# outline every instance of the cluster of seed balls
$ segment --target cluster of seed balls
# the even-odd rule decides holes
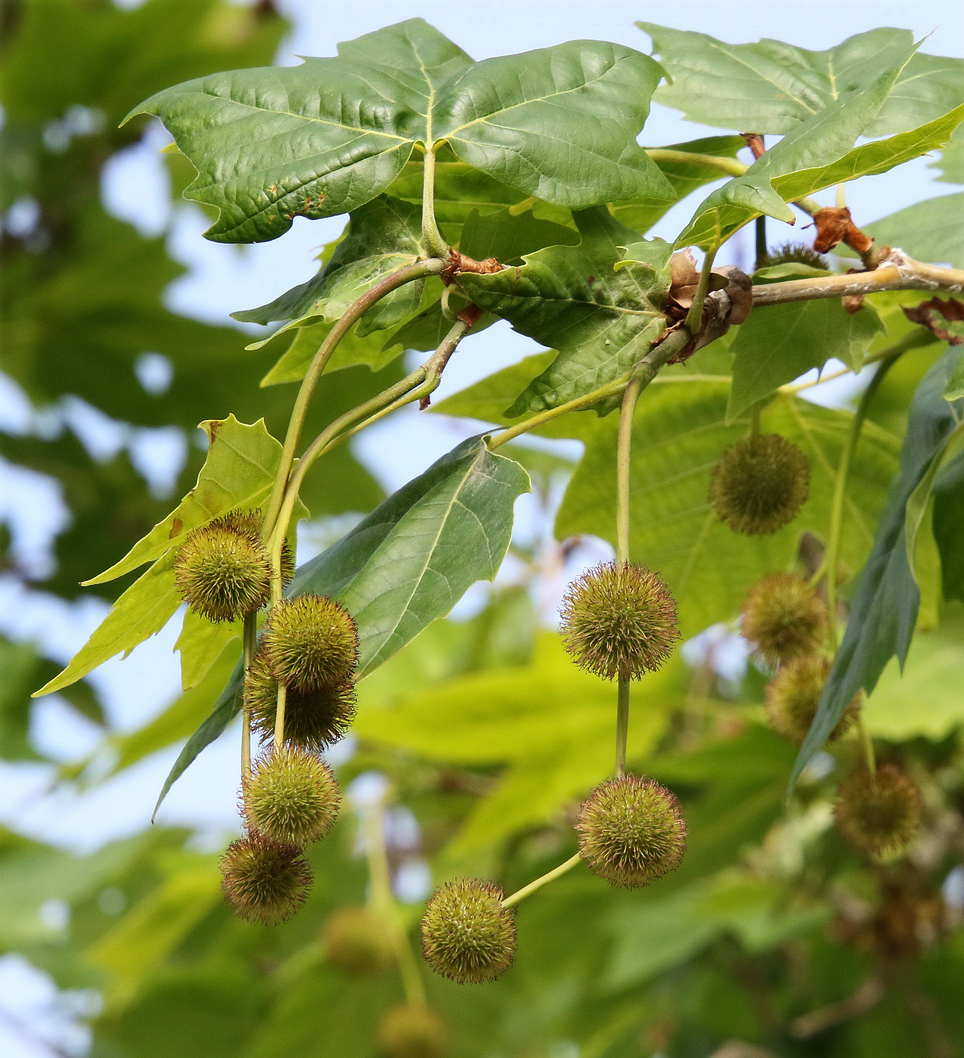
[[[324,595],[306,594],[283,600],[271,608],[261,633],[258,648],[244,676],[244,706],[253,730],[268,744],[241,783],[240,808],[247,834],[230,845],[221,862],[223,892],[240,917],[254,921],[274,924],[289,917],[303,905],[313,881],[303,848],[325,836],[334,824],[341,803],[336,779],[319,753],[344,736],[355,716],[354,674],[358,658],[358,630],[345,608]],[[174,558],[174,581],[191,610],[214,622],[250,618],[270,601],[271,557],[261,537],[261,513],[235,510],[190,533]],[[280,685],[285,689],[284,738],[274,743]],[[283,583],[291,579],[293,562],[286,547],[280,564]]]
[[[652,571],[630,563],[607,563],[590,570],[570,586],[563,601],[561,628],[564,647],[578,666],[605,679],[638,679],[645,671],[655,671],[667,660],[679,636],[675,603],[661,579]],[[580,808],[576,825],[580,856],[595,873],[616,887],[646,886],[679,866],[686,848],[687,829],[676,796],[653,779],[627,773],[600,783]],[[420,926],[424,957],[437,972],[463,984],[495,980],[513,964],[516,947],[514,909],[505,907],[503,890],[496,882],[479,879],[457,879],[438,888],[429,901]]]
[[[741,608],[741,631],[754,646],[760,661],[777,672],[765,689],[766,715],[774,731],[801,745],[809,732],[832,666],[832,658],[825,652],[831,620],[825,603],[804,578],[794,573],[780,572],[767,575],[751,589]],[[795,518],[809,494],[809,469],[801,450],[779,435],[769,434],[748,437],[727,449],[712,472],[709,501],[719,518],[736,532],[763,536],[778,531]],[[835,819],[838,829],[853,846],[872,855],[897,851],[907,844],[920,826],[923,804],[920,790],[906,773],[893,765],[886,765],[873,772],[858,768],[839,786],[835,806]],[[827,738],[832,742],[856,725],[863,697],[856,694]]]

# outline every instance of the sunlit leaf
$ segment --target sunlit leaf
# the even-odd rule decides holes
[[[917,203],[866,225],[864,230],[873,235],[878,245],[897,246],[919,260],[950,265],[959,268],[964,267],[964,233],[959,222],[964,212],[964,192],[957,192]]]

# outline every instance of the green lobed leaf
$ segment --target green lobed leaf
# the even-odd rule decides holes
[[[897,246],[919,260],[946,264],[958,268],[964,267],[964,232],[959,220],[964,213],[964,191],[922,201],[866,225],[863,229],[875,238],[878,245]]]
[[[575,41],[545,49],[473,63],[463,51],[421,19],[412,19],[339,45],[337,58],[306,59],[300,67],[241,70],[196,79],[155,94],[129,113],[158,115],[200,174],[185,193],[188,198],[218,207],[221,215],[206,235],[215,241],[242,242],[272,240],[287,231],[295,216],[318,218],[355,210],[388,188],[401,173],[417,143],[430,151],[444,141],[460,159],[500,181],[564,207],[581,208],[614,198],[671,198],[671,188],[636,142],[662,71],[652,59],[624,46],[592,41]]]
[[[479,305],[509,320],[516,330],[560,351],[558,356],[506,412],[510,417],[554,407],[585,394],[628,373],[666,326],[661,308],[669,288],[669,245],[659,240],[640,242],[637,234],[617,223],[604,208],[578,213],[575,218],[583,239],[576,247],[550,247],[528,256],[525,265],[486,276],[462,275],[459,282]],[[633,243],[639,259],[615,271],[624,247]]]
[[[190,199],[216,206],[221,214],[206,236],[216,241],[243,242],[272,240],[288,230],[295,215],[316,218],[352,211],[377,196],[398,176],[417,142],[428,138],[427,118],[436,92],[445,81],[470,65],[468,55],[421,19],[412,19],[339,45],[337,58],[308,58],[299,67],[251,69],[214,74],[163,90],[136,107],[127,118],[142,113],[158,116],[200,174],[184,194]]]
[[[241,423],[230,413],[227,419],[203,421],[199,426],[207,435],[209,443],[208,454],[195,485],[172,513],[133,546],[126,556],[102,573],[83,583],[97,584],[116,579],[145,563],[157,560],[179,545],[188,533],[223,513],[238,508],[257,508],[267,498],[281,453],[281,444],[267,432],[263,419],[251,425]]]
[[[240,321],[266,325],[279,320],[289,321],[269,337],[246,348],[257,349],[286,331],[322,320],[337,321],[349,307],[378,282],[399,269],[413,263],[422,253],[419,210],[401,200],[381,195],[351,213],[347,231],[318,275],[312,279],[291,289],[269,303],[258,308],[233,312],[232,316]],[[391,292],[368,311],[355,327],[359,337],[395,325],[418,308],[424,281],[417,281]]]
[[[899,469],[876,532],[873,549],[857,581],[847,627],[809,733],[797,756],[790,781],[790,790],[809,760],[819,750],[858,690],[872,691],[887,662],[895,655],[902,666],[907,656],[916,623],[920,594],[909,564],[905,534],[907,504],[915,489],[941,455],[953,432],[959,427],[964,401],[949,403],[942,397],[948,381],[964,354],[962,347],[953,347],[928,371],[912,398]]]
[[[516,462],[489,451],[482,436],[466,440],[385,501],[337,543],[299,568],[285,594],[291,596],[313,592],[327,595],[346,606],[358,625],[360,653],[357,675],[360,679],[390,657],[435,619],[444,616],[475,581],[494,578],[510,543],[513,501],[530,487],[527,474]],[[172,785],[207,745],[219,736],[240,708],[242,669],[238,665],[208,718],[187,742],[163,785],[154,814]]]
[[[964,184],[964,127],[959,126],[944,149],[940,161],[931,162],[931,167],[939,169],[942,174],[935,179],[944,182],[959,184]]]
[[[648,116],[650,98],[664,72],[650,57],[620,45],[584,40],[476,63],[446,85],[433,112],[430,135],[434,141],[445,140],[459,158],[499,180],[552,203],[578,209],[613,200],[641,198],[672,199],[672,193],[660,171],[634,140]]]
[[[302,381],[320,346],[335,324],[329,321],[304,324],[290,331],[291,341],[286,350],[261,380],[262,388]],[[326,368],[326,377],[341,369],[364,365],[375,371],[379,371],[404,351],[401,342],[396,340],[394,334],[387,339],[380,333],[374,331],[363,338],[358,335],[357,328],[353,328],[339,343]]]
[[[884,329],[877,312],[867,301],[857,313],[847,312],[839,301],[828,299],[815,299],[810,301],[757,307],[737,330],[731,348],[734,357],[732,387],[726,413],[732,418],[742,414],[758,401],[767,397],[780,386],[792,381],[813,368],[822,369],[827,360],[835,357],[856,372],[860,367],[867,348],[873,337]]]
[[[636,22],[653,40],[653,48],[672,80],[658,89],[655,98],[662,104],[682,110],[687,119],[704,124],[749,132],[786,134],[836,102],[842,95],[873,81],[884,67],[899,63],[913,43],[910,31],[883,27],[855,35],[826,51],[812,51],[768,38],[752,44],[731,45],[701,33],[661,27],[647,22]],[[958,105],[964,91],[964,60],[916,54],[899,76],[867,135],[886,135],[928,122]]]
[[[711,471],[725,448],[747,435],[749,419],[726,420],[728,381],[687,380],[683,375],[657,379],[641,397],[634,422],[630,471],[631,557],[662,574],[678,604],[683,636],[693,636],[715,622],[731,620],[750,586],[765,574],[792,567],[803,532],[826,538],[837,469],[853,418],[849,412],[818,407],[794,396],[779,396],[764,410],[761,430],[782,434],[801,448],[811,468],[810,496],[794,523],[769,536],[746,537],[735,533],[716,518],[707,500]],[[615,476],[612,472],[618,423],[613,418],[599,421],[571,481],[557,517],[556,532],[560,538],[586,532],[614,541]],[[857,452],[844,514],[848,528],[842,543],[841,560],[852,570],[859,569],[872,545],[876,521],[896,466],[897,441],[881,429],[868,430]]]

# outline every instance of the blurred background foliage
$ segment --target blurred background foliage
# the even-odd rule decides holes
[[[451,1054],[464,1058],[707,1058],[858,1058],[905,1054],[954,1058],[964,1040],[964,933],[958,928],[964,899],[960,606],[916,644],[904,680],[888,670],[866,716],[882,759],[901,762],[922,783],[928,803],[928,833],[898,862],[870,863],[846,847],[832,827],[832,788],[857,754],[849,742],[816,760],[788,808],[783,799],[795,751],[763,725],[762,676],[753,666],[721,675],[730,640],[723,630],[643,684],[635,698],[630,753],[633,765],[673,787],[682,800],[692,838],[682,869],[645,892],[612,890],[579,868],[519,908],[520,955],[511,973],[488,987],[464,988],[425,973],[428,998],[449,1026]],[[534,599],[538,574],[572,568],[568,551],[515,547],[515,580],[491,590],[474,618],[437,623],[365,682],[352,752],[341,755],[338,778],[357,793],[331,838],[311,851],[317,886],[305,910],[280,928],[266,929],[237,921],[220,899],[216,850],[188,830],[156,826],[83,854],[6,829],[0,835],[0,946],[50,977],[59,1007],[91,1028],[74,1049],[102,1058],[148,1058],[198,1052],[210,1058],[364,1058],[374,1054],[380,1017],[403,996],[397,971],[348,976],[327,961],[322,927],[334,909],[364,901],[369,873],[358,826],[374,812],[384,819],[388,859],[406,893],[455,875],[497,877],[509,893],[572,854],[574,810],[610,764],[613,694],[569,664]],[[89,592],[111,601],[128,581],[81,589],[77,583],[111,564],[192,486],[203,458],[196,423],[231,413],[281,434],[290,409],[292,387],[257,388],[267,361],[247,352],[239,330],[178,316],[164,305],[164,290],[182,272],[160,236],[147,236],[106,212],[101,193],[104,169],[144,134],[143,122],[116,127],[132,104],[173,83],[223,68],[269,64],[286,27],[268,1],[246,7],[215,0],[152,0],[128,11],[97,0],[5,1],[0,8],[0,209],[2,213],[2,368],[33,407],[28,427],[0,435],[6,463],[56,482],[70,521],[56,537],[53,563],[37,564],[5,525],[3,575],[27,591],[69,601]],[[103,781],[185,738],[206,714],[231,668],[223,658],[200,684],[139,727],[112,728],[96,685],[84,680],[61,693],[69,707],[102,728],[102,746],[90,757],[51,767],[52,783],[68,790]],[[29,695],[59,667],[28,641],[0,640],[0,753],[10,767],[49,762],[31,737]],[[879,506],[893,464],[908,392],[935,356],[933,344],[891,372],[874,412],[882,426],[862,480]],[[368,511],[382,498],[381,486],[345,445],[304,498],[315,520]],[[598,531],[597,452],[609,448],[609,420],[568,434],[586,440],[585,488],[571,491],[560,523],[575,532]],[[398,378],[398,361],[375,374],[362,367],[336,372],[308,433]],[[157,429],[177,431],[185,456],[174,479],[150,489],[133,455],[137,438]],[[77,402],[123,427],[124,444],[102,459],[76,424]],[[520,450],[546,509],[570,463],[554,453]],[[439,409],[496,420],[504,405],[498,383],[486,383]],[[653,405],[654,429],[686,443],[686,423],[675,424],[669,385]],[[707,410],[722,431],[725,388],[707,382]],[[697,627],[713,585],[698,583],[686,603]],[[185,163],[170,155],[172,195],[186,184]],[[415,899],[400,908],[413,933],[422,905]],[[653,473],[671,476],[675,456],[669,447]],[[786,548],[750,563],[786,564]],[[166,366],[159,382],[148,369],[159,355]]]

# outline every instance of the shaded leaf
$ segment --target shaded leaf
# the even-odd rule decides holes
[[[857,581],[847,627],[812,725],[798,755],[790,780],[791,789],[803,768],[823,744],[859,688],[871,693],[886,663],[895,655],[903,666],[913,636],[920,596],[909,564],[905,534],[907,504],[915,489],[941,455],[952,433],[958,428],[962,413],[961,402],[950,403],[942,397],[948,381],[964,353],[959,347],[953,347],[927,372],[912,400],[901,456],[900,471],[893,484],[876,532],[873,549]]]
[[[933,529],[934,539],[940,555],[942,591],[945,599],[964,602],[964,534],[960,531],[964,521],[964,455],[958,454],[946,462],[934,483]]]
[[[556,359],[511,406],[509,417],[557,406],[587,393],[626,374],[666,326],[661,307],[669,287],[669,245],[659,240],[640,243],[636,234],[612,219],[606,210],[592,210],[575,216],[583,240],[577,247],[550,247],[528,256],[525,265],[488,276],[460,276],[460,283],[480,306],[509,320],[516,330],[560,351]],[[630,242],[637,251],[637,260],[614,271]]]
[[[659,571],[677,600],[683,636],[694,635],[715,622],[730,620],[753,583],[767,573],[793,565],[802,533],[808,531],[824,539],[829,529],[836,470],[853,420],[850,412],[820,408],[797,397],[779,395],[763,412],[762,430],[779,433],[801,448],[811,467],[810,495],[796,520],[775,534],[750,538],[735,533],[715,517],[707,498],[712,468],[726,447],[747,435],[749,420],[726,421],[727,383],[661,376],[641,396],[634,423],[630,472],[631,558]],[[560,538],[586,532],[614,541],[615,476],[612,471],[618,424],[613,416],[598,423],[571,481],[557,517],[556,532]],[[856,454],[844,516],[849,529],[842,542],[842,561],[853,571],[861,566],[872,545],[876,521],[896,466],[897,441],[880,429],[868,430]]]
[[[729,417],[737,417],[779,387],[794,380],[813,368],[822,369],[827,360],[836,358],[855,371],[860,368],[867,348],[873,337],[884,329],[877,313],[868,302],[858,313],[848,313],[839,302],[831,299],[816,299],[806,302],[759,306],[739,328],[731,345],[733,356],[733,382],[727,409]]]

